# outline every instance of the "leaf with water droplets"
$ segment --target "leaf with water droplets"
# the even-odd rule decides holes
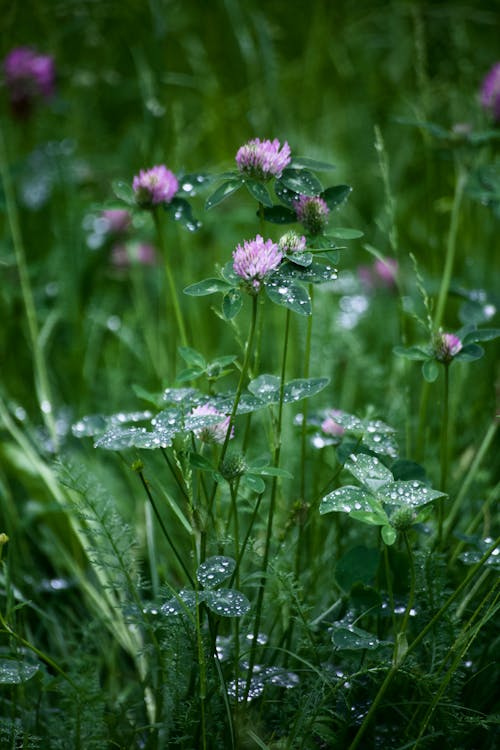
[[[217,278],[209,278],[190,285],[183,290],[183,293],[190,296],[205,296],[220,292],[225,293],[231,288],[231,284],[223,279]]]
[[[373,491],[393,480],[392,472],[386,467],[375,457],[360,453],[356,455],[352,455],[345,464],[346,469],[361,482]]]
[[[205,592],[205,602],[209,609],[220,616],[227,617],[240,617],[250,610],[251,605],[246,596],[236,590],[230,589],[222,589],[214,591],[210,590]]]
[[[185,198],[174,197],[170,203],[165,205],[165,210],[173,219],[181,224],[188,231],[193,232],[201,227],[201,223],[194,217],[191,206]]]
[[[378,490],[377,495],[384,503],[396,506],[400,506],[417,507],[422,506],[439,498],[447,496],[445,493],[430,488],[423,483],[417,480],[411,480],[409,481],[397,481],[387,484]]]
[[[204,588],[211,589],[215,588],[232,575],[236,567],[236,561],[230,557],[220,556],[212,556],[204,561],[198,568],[196,572],[196,576],[199,582]]]
[[[305,398],[309,398],[315,395],[325,388],[330,382],[329,378],[325,377],[321,378],[315,378],[295,379],[285,384],[284,391],[284,403],[290,403],[295,402]]]
[[[131,422],[138,422],[151,419],[152,413],[148,411],[138,411],[136,412],[121,412],[111,415],[101,415],[101,414],[85,416],[72,426],[72,432],[77,437],[82,437],[100,435],[110,428],[117,426],[124,425]]]
[[[246,178],[245,180],[245,184],[248,190],[253,197],[261,204],[266,207],[270,208],[273,206],[273,202],[265,185],[257,181]]]
[[[346,201],[352,191],[352,187],[342,184],[341,185],[331,186],[325,189],[321,196],[331,210],[335,208]]]
[[[353,625],[338,625],[334,627],[332,635],[332,641],[337,648],[345,650],[374,650],[385,643],[372,634],[364,630]]]
[[[311,265],[313,257],[312,253],[307,251],[303,252],[297,251],[295,252],[286,253],[285,256],[290,262],[303,267],[307,267]]]
[[[286,168],[281,174],[280,182],[289,189],[300,195],[315,196],[320,194],[323,189],[321,183],[314,174],[305,169],[300,169]]]
[[[262,374],[251,381],[248,385],[248,389],[251,393],[265,401],[269,401],[269,403],[273,403],[279,396],[280,385],[281,381],[279,377],[271,374]]]
[[[138,443],[143,439],[147,439],[150,434],[145,428],[129,427],[131,428],[113,428],[104,433],[101,437],[96,440],[94,444],[95,448],[103,448],[109,450],[121,451],[131,447],[138,447]]]
[[[294,221],[298,221],[296,214],[296,205],[301,195],[294,190],[288,188],[284,183],[279,180],[275,180],[274,187],[275,192],[278,199],[282,201],[286,206],[290,208],[293,213],[295,218]]]
[[[308,293],[306,289],[300,285],[293,282],[273,275],[265,284],[265,290],[267,295],[274,303],[285,307],[297,313],[304,315],[312,315],[312,310],[311,301]]]
[[[331,512],[341,512],[348,513],[358,520],[374,525],[378,525],[387,523],[387,517],[380,504],[374,496],[369,493],[364,489],[350,485],[346,485],[333,491],[322,498],[319,508],[320,515]]]
[[[231,320],[238,314],[242,307],[243,301],[240,289],[232,288],[224,295],[222,303],[222,313],[225,320]]]
[[[27,662],[20,661],[13,659],[4,658],[0,660],[0,684],[8,685],[19,684],[26,682],[32,678],[39,669],[39,665],[32,664]]]
[[[337,270],[331,266],[316,262],[312,262],[308,267],[301,267],[289,262],[282,264],[278,272],[271,277],[274,281],[279,279],[287,283],[292,280],[296,280],[308,283],[319,284],[336,280],[338,276]]]
[[[185,589],[180,591],[178,595],[165,602],[161,607],[161,611],[163,615],[170,616],[185,614],[195,610],[197,601],[199,603],[205,599],[205,592],[196,592],[189,589]]]
[[[241,188],[244,183],[244,179],[238,176],[230,179],[222,183],[206,201],[205,208],[207,211],[220,203],[232,194]]]

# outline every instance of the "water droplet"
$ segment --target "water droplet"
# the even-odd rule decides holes
[[[43,400],[40,405],[41,411],[45,414],[50,414],[52,411],[52,404],[47,400]]]

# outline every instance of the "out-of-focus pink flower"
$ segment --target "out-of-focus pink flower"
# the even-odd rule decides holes
[[[129,212],[125,209],[112,209],[108,210],[103,210],[101,215],[107,225],[106,234],[111,235],[121,235],[126,233],[131,224],[131,218]]]
[[[139,174],[134,177],[132,186],[136,196],[137,203],[144,208],[151,208],[163,203],[170,203],[178,190],[179,186],[178,181],[174,173],[169,170],[165,165],[157,165],[148,170],[140,170]]]
[[[460,338],[453,334],[449,333],[439,333],[435,342],[435,355],[437,360],[446,364],[450,363],[455,356],[460,352],[463,347]]]
[[[39,54],[33,49],[29,47],[18,47],[10,51],[4,61],[4,67],[5,81],[8,91],[12,110],[15,116],[24,118],[29,116],[37,99],[48,99],[53,96],[55,89],[55,67],[53,58],[48,55]]]
[[[369,291],[379,288],[384,288],[388,290],[394,289],[396,285],[398,270],[398,264],[396,260],[392,258],[385,258],[384,260],[376,259],[371,266],[363,265],[358,267],[358,277],[365,288]]]
[[[286,141],[281,148],[279,140],[275,139],[273,141],[256,138],[239,148],[235,158],[239,170],[243,173],[255,179],[266,181],[274,177],[280,177],[283,171],[290,162],[290,147]]]
[[[309,232],[314,235],[321,233],[326,225],[329,213],[329,208],[325,201],[320,196],[311,196],[301,195],[297,201],[295,208],[298,220],[302,223],[305,229]]]
[[[485,77],[481,85],[480,96],[481,105],[492,114],[495,121],[500,121],[500,62],[496,62]]]
[[[224,443],[230,422],[230,417],[220,413],[216,408],[208,404],[206,404],[194,408],[191,413],[191,416],[220,416],[222,421],[207,425],[194,430],[195,435],[203,442],[208,443]],[[230,439],[234,438],[234,426],[231,430]]]
[[[344,427],[336,421],[335,422],[335,417],[341,416],[343,412],[339,410],[333,410],[329,411],[327,416],[321,424],[321,428],[323,432],[329,435],[336,437],[341,437],[345,432]]]
[[[238,245],[233,253],[233,268],[234,272],[248,283],[254,292],[258,292],[261,287],[262,281],[267,275],[278,267],[283,257],[278,245],[271,240],[264,241],[261,235],[257,235],[254,240],[244,241],[243,245]]]
[[[134,264],[149,266],[153,266],[157,264],[158,260],[156,249],[152,245],[145,243],[131,244],[115,244],[111,251],[111,261],[113,266],[123,269],[128,268]]]

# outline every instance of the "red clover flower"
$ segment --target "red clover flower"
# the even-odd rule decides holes
[[[307,231],[314,235],[321,233],[326,224],[329,211],[328,206],[324,200],[318,196],[311,196],[301,195],[297,201],[295,208],[298,220],[302,223]]]
[[[9,93],[12,110],[15,116],[25,118],[29,116],[36,99],[42,98],[47,100],[53,96],[55,88],[55,70],[54,61],[51,56],[39,54],[34,50],[28,47],[18,47],[10,51],[4,61],[5,82]]]
[[[482,82],[480,95],[481,103],[484,108],[492,113],[494,120],[500,122],[500,62],[497,62],[490,70],[485,77]]]
[[[235,158],[240,172],[247,175],[252,178],[263,181],[267,181],[273,177],[281,177],[282,172],[290,162],[290,147],[286,141],[280,149],[280,142],[276,138],[272,141],[255,138],[239,148]]]
[[[435,356],[437,360],[445,364],[449,364],[452,360],[461,350],[463,345],[460,339],[456,335],[449,333],[439,333],[435,342]]]
[[[170,203],[178,190],[179,186],[176,176],[164,165],[157,165],[148,170],[140,170],[139,174],[134,177],[132,186],[135,193],[138,205],[144,208],[152,208],[163,203]]]
[[[303,252],[306,247],[306,238],[297,234],[294,230],[290,230],[281,237],[278,244],[280,251],[284,254],[292,254],[295,252]]]
[[[248,283],[254,293],[258,293],[261,287],[262,281],[266,275],[275,270],[279,265],[283,256],[277,244],[270,239],[265,242],[261,235],[257,235],[254,240],[244,241],[243,245],[238,245],[233,253],[233,268],[234,272]]]
[[[205,426],[199,429],[194,430],[194,433],[202,442],[223,444],[230,424],[230,416],[226,417],[222,414],[214,407],[208,404],[206,404],[194,408],[191,413],[191,416],[215,416],[220,414],[221,418],[221,422]],[[234,427],[231,428],[230,440],[234,437]]]

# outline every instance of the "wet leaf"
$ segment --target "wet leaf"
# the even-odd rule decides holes
[[[236,564],[235,560],[229,557],[221,556],[213,556],[205,560],[198,568],[196,572],[197,579],[202,586],[207,589],[213,589],[229,578],[230,578],[236,568]]]
[[[351,187],[347,185],[339,185],[328,187],[321,195],[321,196],[331,210],[346,201],[352,191]]]
[[[235,177],[223,182],[207,200],[205,204],[205,209],[209,210],[220,203],[243,186],[244,182],[243,177]]]
[[[319,509],[321,515],[330,512],[358,513],[373,515],[373,521],[366,519],[365,515],[361,518],[357,516],[359,520],[376,525],[387,523],[387,518],[376,499],[372,494],[368,493],[365,489],[349,485],[347,485],[333,491],[322,498]]]
[[[225,319],[230,320],[234,318],[240,312],[243,302],[242,296],[239,289],[232,288],[224,295],[222,303],[222,312]]]
[[[313,196],[319,195],[323,189],[321,184],[314,174],[304,169],[300,169],[286,168],[281,175],[280,182],[290,190],[302,195]]]
[[[39,669],[39,665],[32,664],[27,662],[19,661],[14,659],[2,658],[0,661],[0,684],[7,685],[20,684],[26,682],[32,678]]]
[[[274,303],[287,308],[296,313],[303,315],[312,315],[312,309],[311,301],[307,290],[302,286],[291,281],[280,278],[275,279],[274,274],[270,280],[265,283],[265,290],[267,295]]]
[[[364,454],[352,455],[345,464],[346,469],[361,482],[373,491],[386,484],[393,481],[393,476],[391,471],[375,457]]]
[[[245,184],[248,190],[252,196],[261,204],[266,207],[270,208],[273,206],[273,202],[265,185],[257,181],[251,180],[247,178],[245,180]]]
[[[174,197],[170,203],[165,205],[165,210],[174,220],[178,222],[187,230],[193,232],[200,228],[201,224],[198,220],[196,220],[193,214],[192,208],[189,202],[183,198]]]
[[[373,650],[385,644],[374,635],[364,630],[353,625],[345,626],[340,625],[334,628],[332,636],[332,641],[337,648],[344,650]]]
[[[232,589],[223,589],[215,591],[205,591],[205,602],[209,609],[220,616],[227,617],[240,617],[250,610],[251,605],[246,596],[239,592]]]
[[[445,493],[430,488],[419,480],[411,480],[409,481],[396,481],[385,485],[377,491],[377,497],[384,503],[397,506],[420,507],[439,498],[447,496]]]
[[[203,296],[221,292],[226,294],[232,285],[223,279],[217,278],[210,278],[190,285],[183,290],[184,294],[191,296]]]

